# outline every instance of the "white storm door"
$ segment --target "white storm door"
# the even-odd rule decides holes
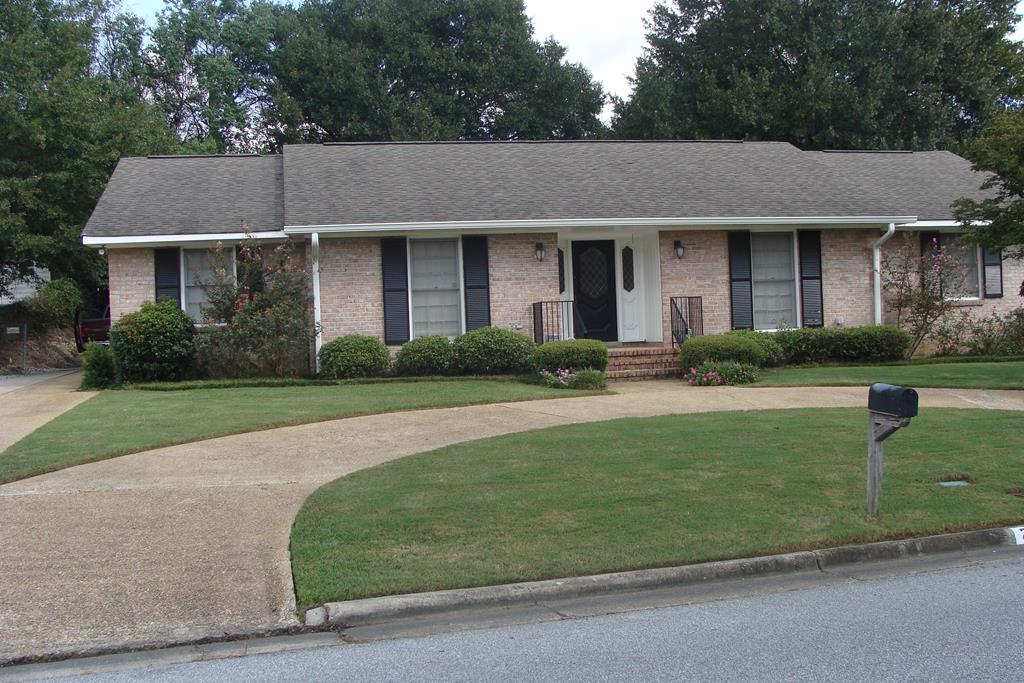
[[[632,240],[616,240],[616,270],[618,277],[620,324],[619,340],[623,342],[634,342],[645,341],[645,320],[643,262],[643,251],[639,242]]]

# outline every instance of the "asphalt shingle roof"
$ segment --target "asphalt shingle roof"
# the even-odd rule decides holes
[[[280,230],[283,224],[283,199],[282,162],[280,156],[225,156],[129,157],[120,159],[82,234],[90,236],[165,235],[240,232],[244,221],[254,232]]]
[[[286,145],[281,156],[124,158],[119,163],[83,234],[94,236],[195,234],[239,231],[243,219],[257,232],[291,226],[498,220],[617,218],[700,218],[918,216],[922,220],[951,219],[949,204],[962,196],[980,196],[981,175],[971,171],[968,161],[948,152],[806,152],[779,142],[685,141],[632,142],[578,141],[570,142],[350,143],[322,145]]]
[[[952,220],[951,203],[962,197],[979,199],[992,194],[981,192],[980,186],[987,176],[973,171],[969,161],[948,151],[926,151],[922,152],[804,152],[808,155],[814,156],[833,173],[841,175],[858,188],[865,198],[870,198],[882,213],[892,211],[917,216],[919,220]]]

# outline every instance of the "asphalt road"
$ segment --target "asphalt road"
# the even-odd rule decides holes
[[[64,679],[90,683],[144,680],[157,682],[327,680],[368,681],[670,681],[687,680],[714,681],[1007,681],[1024,679],[1024,650],[1021,638],[1024,615],[1024,547],[1017,552],[944,566],[903,567],[900,574],[888,568],[828,576],[811,583],[749,583],[706,602],[596,616],[521,623],[484,629],[399,638],[380,631],[353,632],[354,637],[382,640]],[[580,612],[603,609],[594,604],[580,607]],[[605,609],[627,609],[621,602]]]

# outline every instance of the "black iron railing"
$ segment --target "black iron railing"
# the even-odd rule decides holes
[[[703,334],[702,306],[702,297],[698,296],[688,297],[670,297],[671,332],[673,346],[680,347],[686,339],[692,336],[699,336]]]
[[[572,324],[574,312],[574,302],[570,300],[566,301],[539,301],[533,304],[533,327],[535,343],[540,344],[550,341],[572,339]]]

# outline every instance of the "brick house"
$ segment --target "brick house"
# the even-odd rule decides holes
[[[376,335],[392,346],[424,334],[454,335],[487,324],[517,330],[537,341],[571,337],[601,339],[615,346],[669,348],[688,331],[714,333],[732,329],[873,324],[886,319],[877,264],[901,232],[927,243],[936,238],[951,244],[969,274],[969,296],[961,302],[978,313],[1019,307],[1024,265],[985,249],[953,245],[958,228],[949,207],[958,197],[978,197],[981,180],[967,161],[949,152],[809,152],[785,143],[720,141],[353,143],[285,146],[282,155],[178,156],[121,159],[83,232],[83,243],[107,252],[112,315],[115,319],[149,300],[172,298],[197,319],[204,300],[200,286],[211,245],[242,240],[244,226],[261,240],[303,242],[309,263],[321,342],[349,333]]]

